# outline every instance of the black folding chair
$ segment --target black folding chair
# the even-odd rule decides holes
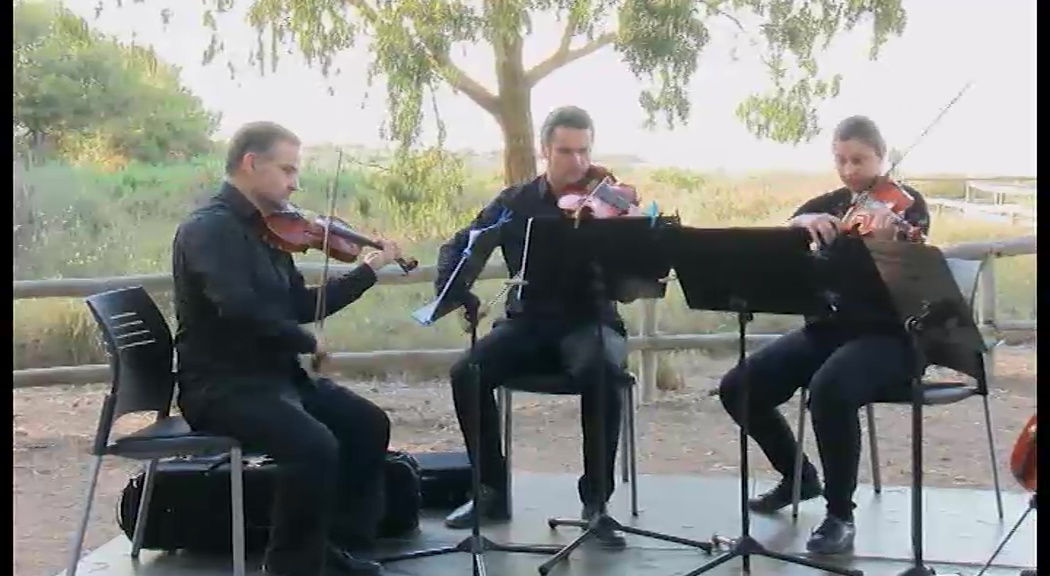
[[[579,395],[579,388],[570,381],[569,376],[561,374],[546,375],[526,376],[509,381],[499,388],[498,405],[501,416],[506,472],[507,497],[511,499],[513,411],[512,407],[513,391],[551,395]],[[619,384],[619,390],[622,395],[623,417],[621,421],[621,440],[620,457],[623,482],[630,485],[631,511],[633,516],[638,516],[637,486],[637,461],[635,415],[635,399],[636,379],[633,374],[626,373],[626,377]]]
[[[73,543],[66,575],[75,576],[82,548],[103,457],[112,456],[148,462],[133,534],[131,556],[137,559],[141,548],[158,459],[167,457],[229,454],[231,467],[232,543],[234,575],[245,575],[245,547],[243,493],[243,467],[241,447],[233,438],[194,433],[182,417],[169,415],[177,381],[173,369],[173,340],[167,322],[147,292],[140,286],[92,295],[86,302],[102,334],[109,357],[113,377],[111,387],[103,403],[91,452],[94,458],[82,516]],[[154,423],[115,440],[110,437],[113,424],[125,414],[156,412]]]
[[[979,367],[978,374],[972,375],[975,382],[944,381],[927,378],[924,382],[924,405],[931,406],[948,405],[976,396],[982,397],[986,433],[999,520],[1004,518],[1002,499],[990,414],[988,395],[988,371],[986,367],[986,356],[983,352],[975,361]],[[977,291],[978,281],[983,265],[982,261],[948,258],[947,262],[954,278],[971,310]],[[792,510],[793,520],[797,520],[800,497],[803,445],[805,426],[805,417],[808,405],[807,388],[801,388],[797,439],[798,443],[794,472],[794,486]],[[881,493],[881,482],[874,405],[866,405],[870,457],[874,489],[876,495]],[[884,402],[902,405],[911,405],[911,399],[898,402]],[[985,343],[990,351],[998,342],[990,341]]]

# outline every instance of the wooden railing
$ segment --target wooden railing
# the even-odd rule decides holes
[[[995,262],[997,258],[1036,254],[1036,236],[1027,236],[999,241],[962,243],[943,248],[946,257],[986,261],[981,274],[978,300],[975,304],[975,314],[983,330],[998,334],[1004,331],[1036,331],[1035,320],[999,320],[996,315]],[[738,336],[734,333],[700,334],[659,334],[658,329],[656,300],[645,300],[640,303],[641,317],[639,333],[628,338],[630,350],[641,352],[640,381],[642,401],[647,402],[652,398],[656,381],[658,352],[678,350],[693,350],[733,343]],[[172,290],[172,277],[166,273],[108,278],[15,281],[13,287],[14,299],[53,298],[78,298],[105,291],[134,286],[141,286],[153,293]],[[447,367],[463,352],[460,348],[419,350],[384,350],[368,352],[343,352],[332,354],[333,369],[346,371],[368,369]],[[110,377],[110,367],[104,364],[14,370],[13,388],[107,382]],[[435,267],[421,267],[408,276],[380,271],[379,279],[380,284],[414,284],[434,281]],[[489,265],[479,279],[506,278],[506,270],[497,265]],[[748,336],[749,342],[761,344],[776,338],[779,334],[754,334]],[[322,274],[320,265],[304,264],[299,267],[307,274]],[[329,272],[332,276],[341,274],[352,268],[346,265],[332,265]]]

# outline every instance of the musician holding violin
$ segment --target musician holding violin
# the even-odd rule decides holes
[[[315,377],[300,366],[300,355],[312,355],[314,369],[323,369],[327,355],[319,337],[299,325],[336,313],[356,300],[376,283],[376,270],[403,258],[396,243],[356,236],[341,220],[339,230],[290,206],[288,199],[298,186],[301,141],[290,130],[270,122],[257,122],[242,127],[230,141],[226,165],[226,180],[209,203],[190,214],[179,226],[173,242],[174,297],[178,327],[175,340],[178,358],[179,404],[183,415],[194,430],[233,437],[241,442],[246,452],[265,453],[279,465],[270,536],[264,562],[266,573],[277,576],[322,576],[327,573],[373,575],[381,573],[380,565],[353,557],[349,552],[372,545],[380,516],[383,465],[389,442],[390,422],[382,408],[325,378]],[[339,260],[354,261],[364,245],[378,246],[353,271],[308,289],[289,252],[322,247]]]
[[[501,450],[499,423],[493,390],[513,378],[537,374],[569,374],[581,392],[584,473],[577,483],[585,519],[603,511],[612,493],[621,408],[620,394],[611,391],[605,395],[605,414],[598,413],[596,388],[604,381],[613,386],[625,376],[627,354],[625,325],[613,301],[599,302],[600,312],[595,316],[594,296],[584,291],[541,300],[535,297],[519,301],[516,290],[509,290],[503,319],[452,367],[450,375],[456,413],[470,454],[477,454],[482,486],[479,495],[446,517],[446,525],[453,528],[469,528],[476,513],[482,522],[509,520],[511,513],[506,492],[506,462]],[[460,258],[471,230],[499,225],[500,246],[509,275],[514,278],[521,269],[527,222],[531,217],[605,217],[637,213],[637,199],[632,188],[616,184],[607,171],[590,163],[594,126],[588,112],[574,106],[553,110],[541,128],[541,149],[547,171],[530,182],[503,190],[465,227],[439,249],[437,288],[440,292]],[[626,545],[621,532],[602,529],[597,536],[603,547],[617,549]],[[481,302],[468,291],[457,296],[467,313],[476,315]],[[477,365],[484,396],[479,415],[474,412],[480,394],[468,369],[471,364]],[[597,336],[599,325],[604,333],[604,357],[600,357]],[[588,285],[587,272],[581,271],[580,286]],[[599,446],[606,452],[599,461]],[[480,421],[480,434],[473,427]],[[481,447],[472,446],[481,437]]]
[[[857,482],[861,437],[858,410],[871,402],[907,400],[915,356],[902,327],[889,317],[885,324],[849,325],[830,314],[817,318],[807,318],[804,327],[787,334],[751,355],[744,367],[750,392],[749,432],[783,478],[774,489],[750,501],[748,506],[757,513],[773,513],[791,504],[796,448],[794,433],[776,407],[788,401],[800,387],[809,387],[809,411],[825,478],[823,490],[816,469],[808,460],[803,463],[800,496],[804,501],[824,494],[827,517],[814,531],[806,546],[811,553],[834,554],[851,551],[855,535],[852,498]],[[817,246],[831,245],[840,234],[852,234],[887,240],[923,242],[929,231],[929,213],[924,200],[916,189],[898,184],[880,172],[886,155],[886,144],[874,121],[858,115],[843,120],[835,130],[832,145],[833,158],[844,187],[809,200],[797,209],[787,225],[808,229]],[[739,423],[739,395],[743,377],[735,367],[722,378],[718,396],[727,412]]]

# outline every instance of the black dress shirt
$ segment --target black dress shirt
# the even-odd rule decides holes
[[[182,389],[221,386],[223,382],[249,379],[292,380],[304,375],[298,365],[298,355],[315,352],[315,337],[299,325],[314,321],[319,288],[307,288],[290,254],[272,247],[261,238],[260,230],[264,224],[260,213],[237,189],[227,183],[209,203],[191,213],[178,227],[173,244],[174,299],[178,326],[175,341]],[[326,316],[331,315],[356,300],[376,282],[375,272],[363,264],[342,277],[325,282]]]
[[[557,199],[550,189],[545,176],[541,176],[526,184],[505,189],[477,215],[468,227],[460,230],[439,249],[435,289],[440,291],[456,266],[468,241],[469,231],[495,225],[502,217],[507,221],[500,226],[500,247],[505,265],[511,278],[521,269],[528,219],[536,217],[568,217],[557,205]],[[581,271],[578,290],[568,290],[558,298],[518,298],[518,292],[515,288],[508,292],[505,307],[506,317],[574,323],[595,319],[594,302],[588,300],[587,285],[589,278],[586,272]],[[599,302],[598,320],[609,325],[621,333],[625,333],[624,325],[614,300]]]

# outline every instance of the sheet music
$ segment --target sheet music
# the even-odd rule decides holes
[[[430,326],[447,312],[439,309],[442,303],[446,303],[446,299],[455,282],[459,281],[466,265],[474,257],[483,257],[484,260],[476,273],[480,274],[492,251],[496,248],[498,237],[498,229],[509,221],[512,213],[509,209],[504,208],[496,222],[489,226],[469,230],[466,244],[461,253],[459,261],[435,299],[412,313],[412,317],[423,326]],[[477,278],[473,278],[463,282],[469,287]],[[481,252],[475,253],[475,248],[480,248]]]

